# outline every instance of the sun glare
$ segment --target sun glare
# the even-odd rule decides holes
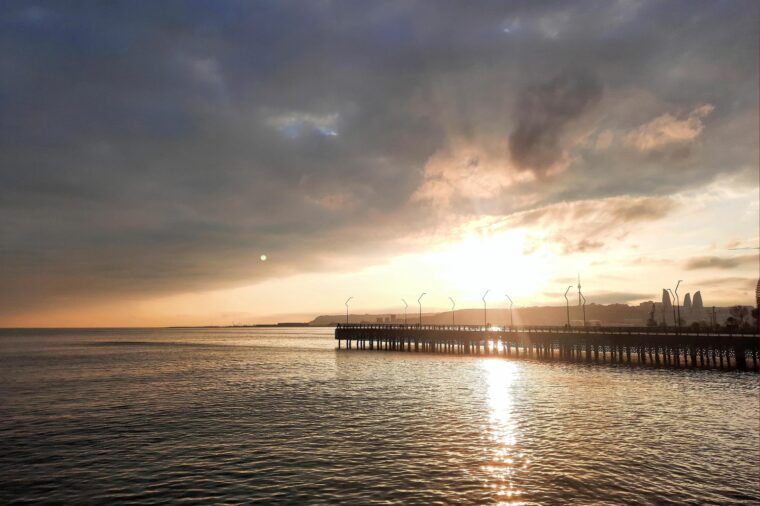
[[[469,234],[462,242],[450,245],[442,251],[434,255],[432,260],[437,263],[445,283],[463,293],[480,293],[484,288],[492,287],[493,297],[498,297],[497,293],[505,291],[514,297],[533,295],[543,285],[547,278],[541,257],[536,254],[525,254],[526,236],[524,229],[520,229],[491,235],[483,235]]]

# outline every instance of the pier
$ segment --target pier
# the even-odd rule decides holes
[[[360,324],[339,324],[335,330],[335,338],[338,342],[338,348],[352,349],[485,356],[552,361],[611,363],[677,368],[710,368],[726,370],[759,370],[758,355],[760,336],[756,333],[720,333],[681,328],[623,327],[567,327],[557,326],[497,327],[446,325]]]

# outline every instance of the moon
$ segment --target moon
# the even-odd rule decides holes
[[[266,254],[262,254],[261,256],[260,254],[260,260],[263,262],[267,261],[268,258]]]

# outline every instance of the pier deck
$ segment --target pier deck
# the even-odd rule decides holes
[[[552,360],[599,362],[648,365],[667,367],[692,367],[759,371],[758,352],[760,337],[757,333],[706,332],[683,328],[621,327],[565,327],[559,326],[503,327],[383,324],[339,324],[334,333],[340,349],[343,341],[347,349],[427,352]]]

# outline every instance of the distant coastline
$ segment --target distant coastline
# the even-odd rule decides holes
[[[282,323],[260,324],[245,324],[223,325],[208,325],[186,326],[169,326],[164,328],[176,329],[193,328],[278,328],[301,327],[307,327],[322,326],[320,325],[312,325],[307,322],[280,322]]]
[[[647,326],[652,315],[657,326],[661,326],[664,320],[666,326],[672,326],[677,308],[663,306],[661,302],[647,301],[637,305],[588,303],[585,308],[585,318],[589,325],[625,327],[636,327]],[[248,324],[212,324],[157,326],[112,326],[92,327],[74,326],[52,327],[0,327],[2,331],[23,330],[70,330],[147,329],[164,328],[168,329],[281,328],[330,328],[347,321],[345,314],[323,314],[304,322],[283,322]],[[514,324],[527,326],[564,325],[567,319],[567,308],[563,306],[535,306],[519,307],[515,306],[513,312]],[[681,306],[679,310],[683,326],[699,325],[704,327],[713,326],[713,322],[720,326],[725,326],[734,306],[710,306],[695,308]],[[483,309],[469,308],[454,311],[422,312],[422,324],[444,325],[451,324],[452,320],[458,325],[483,325]],[[402,324],[406,321],[403,313],[380,312],[376,313],[349,313],[349,323],[360,324],[393,323]],[[488,307],[488,324],[500,326],[509,324],[509,310],[503,306]],[[584,318],[583,307],[576,304],[569,307],[571,326],[582,326]],[[751,312],[755,307],[743,303],[746,310],[745,323],[756,324]],[[411,312],[406,315],[407,324],[417,324],[420,320],[419,312]]]
[[[585,308],[585,320],[591,324],[623,327],[628,326],[635,327],[646,326],[652,316],[656,325],[673,325],[676,308],[665,306],[660,302],[648,301],[637,305],[619,304],[587,304]],[[568,314],[565,306],[530,306],[513,309],[514,322],[521,325],[537,326],[546,325],[564,325]],[[172,326],[167,328],[249,328],[334,327],[339,323],[346,323],[346,314],[324,314],[316,317],[308,322],[286,322],[259,324]],[[731,315],[732,306],[714,306],[695,308],[680,306],[680,315],[683,325],[696,325],[709,326],[714,323],[722,326]],[[457,310],[453,313],[449,311],[421,313],[422,324],[449,324],[453,321],[461,325],[480,325],[484,322],[482,309],[469,308]],[[372,324],[379,323],[404,323],[405,319],[404,314],[390,313],[357,313],[348,315],[350,323]],[[509,311],[503,307],[488,307],[489,324],[504,325],[509,323]],[[584,309],[576,304],[569,307],[571,325],[576,326],[583,325]],[[410,324],[419,323],[420,316],[415,312],[406,315],[406,322]],[[743,305],[750,312],[753,306]],[[747,321],[751,322],[752,318],[748,316]]]

